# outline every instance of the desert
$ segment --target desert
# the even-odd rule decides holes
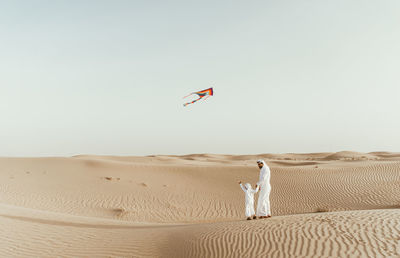
[[[0,216],[1,230],[0,247],[3,257],[261,257],[395,257],[400,255],[400,154],[385,152],[360,153],[344,151],[334,153],[234,155],[212,154],[135,156],[107,156],[81,155],[69,157],[23,158],[0,158]],[[262,157],[271,168],[271,218],[246,221],[244,214],[244,198],[236,180],[253,183],[258,180],[258,170],[254,162]]]

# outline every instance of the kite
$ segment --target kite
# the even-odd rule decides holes
[[[183,104],[183,106],[188,106],[186,105],[192,104],[204,98],[204,100],[208,98],[209,96],[213,96],[213,88],[208,88],[210,89],[201,90],[203,91],[194,92],[184,97],[185,98],[190,96],[194,94],[198,95],[199,97],[199,98],[187,103]]]

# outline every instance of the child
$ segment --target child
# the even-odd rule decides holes
[[[256,189],[252,189],[251,184],[247,183],[243,186],[240,180],[239,182],[240,186],[245,193],[245,214],[247,218],[247,220],[251,220],[253,216],[253,219],[256,219],[254,207],[254,194],[258,192],[260,186],[256,185]]]

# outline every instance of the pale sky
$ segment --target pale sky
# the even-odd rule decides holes
[[[400,0],[268,1],[20,1],[10,0],[0,2],[0,156],[67,156],[79,154],[141,155],[160,154],[215,153],[244,154],[299,152],[317,152],[351,150],[364,152],[377,151],[400,151]],[[194,91],[205,89],[214,86],[215,96],[184,108],[182,97]]]

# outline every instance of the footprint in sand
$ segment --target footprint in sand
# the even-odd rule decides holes
[[[120,179],[120,178],[106,177],[105,178],[105,179],[110,181],[115,180],[119,181]]]
[[[120,214],[125,212],[127,211],[123,208],[117,208],[113,209],[114,212],[118,214]]]
[[[124,208],[116,208],[114,209],[113,210],[114,214],[118,217],[123,217],[127,215],[128,214],[130,213]]]

